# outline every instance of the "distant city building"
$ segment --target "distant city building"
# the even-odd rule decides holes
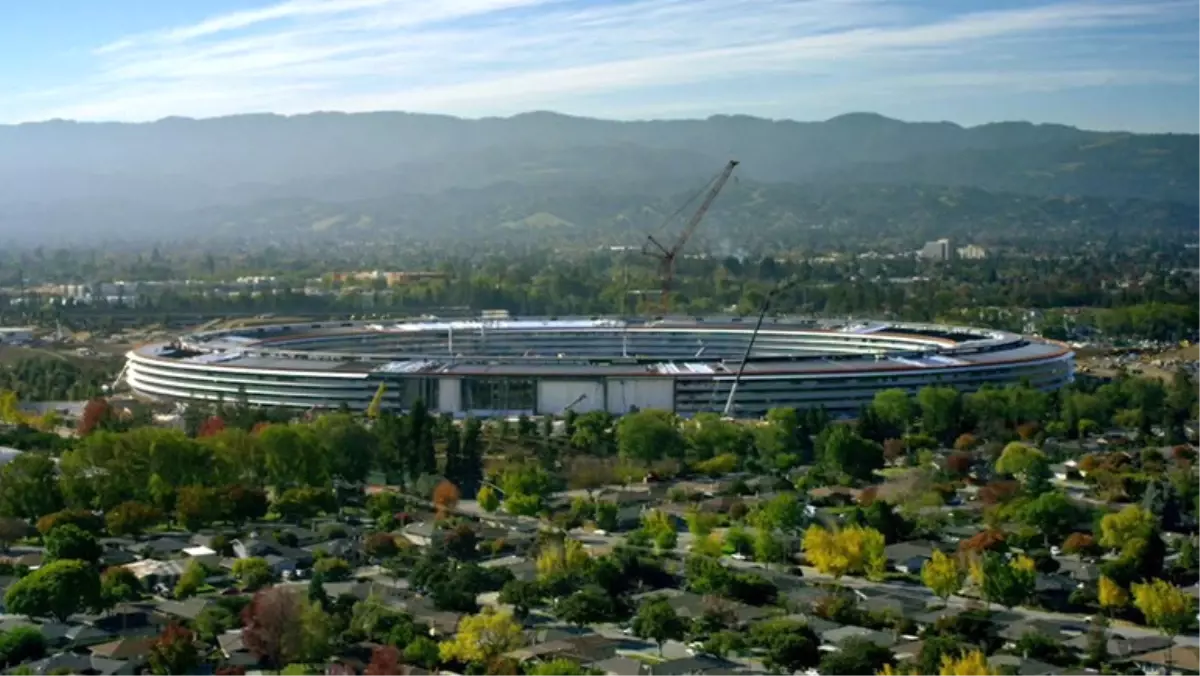
[[[972,244],[957,249],[956,254],[958,258],[968,260],[981,260],[987,258],[987,253],[985,249],[977,245]]]
[[[952,250],[949,239],[943,239],[927,242],[918,253],[920,257],[928,260],[945,261],[950,259]]]

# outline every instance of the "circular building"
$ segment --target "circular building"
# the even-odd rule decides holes
[[[172,342],[143,345],[129,352],[123,378],[137,394],[157,399],[184,401],[245,401],[251,404],[300,408],[367,408],[382,383],[385,407],[402,411],[421,398],[435,411],[484,417],[605,410],[620,415],[635,407],[671,410],[682,415],[722,410],[754,329],[754,319],[726,317],[648,320],[603,318],[398,321],[384,324],[352,321],[286,324],[194,333]],[[741,376],[734,409],[738,417],[756,417],[775,407],[824,407],[834,415],[853,414],[879,390],[899,388],[912,392],[931,384],[971,392],[986,384],[1001,385],[1023,381],[1043,390],[1057,389],[1073,380],[1073,352],[1059,343],[994,330],[878,321],[829,321],[782,319],[764,321]]]

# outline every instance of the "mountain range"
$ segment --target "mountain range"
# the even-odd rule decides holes
[[[1087,131],[1065,126],[1006,122],[967,128],[946,122],[904,122],[868,113],[847,114],[822,122],[775,121],[745,116],[717,116],[702,120],[607,121],[542,112],[474,120],[434,115],[382,112],[361,114],[247,115],[208,119],[171,118],[141,124],[53,121],[0,127],[0,241],[78,240],[80,234],[115,236],[155,233],[164,239],[200,231],[252,233],[257,228],[296,227],[299,231],[392,230],[414,238],[447,230],[511,233],[515,229],[569,225],[596,230],[621,221],[629,229],[646,228],[691,196],[731,158],[740,160],[737,192],[810,223],[809,203],[850,198],[858,191],[1007,195],[1006,200],[1074,200],[1111,206],[1127,200],[1178,205],[1154,209],[1187,214],[1198,201],[1198,136]],[[904,222],[905,213],[895,212],[887,220]]]

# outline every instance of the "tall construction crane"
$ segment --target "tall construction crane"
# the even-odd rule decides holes
[[[739,162],[731,159],[723,170],[712,183],[700,206],[687,222],[673,246],[667,248],[652,235],[648,235],[642,249],[643,253],[659,259],[660,263],[661,290],[660,303],[664,315],[670,311],[670,292],[674,274],[676,257],[693,234],[706,213],[732,174]]]

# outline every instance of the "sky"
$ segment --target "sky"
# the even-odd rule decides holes
[[[693,118],[722,113],[816,121],[849,112],[875,112],[906,120],[953,121],[967,126],[1005,119],[1063,123],[1093,129],[1196,133],[1200,124],[1200,12],[1194,0],[606,0],[37,0],[6,2],[0,17],[0,124],[62,118],[91,121],[148,121],[170,116],[209,117],[242,113],[399,110],[484,118],[540,110],[614,119]]]

